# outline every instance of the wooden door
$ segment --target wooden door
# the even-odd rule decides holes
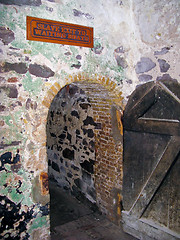
[[[124,149],[123,172],[123,207],[122,216],[123,226],[125,231],[140,239],[146,240],[151,239],[167,240],[176,239],[180,239],[180,148],[180,84],[175,80],[162,80],[160,81],[147,83],[138,87],[131,96],[125,109],[123,118],[124,134]]]

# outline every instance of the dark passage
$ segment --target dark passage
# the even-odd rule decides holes
[[[135,238],[123,232],[121,227],[114,224],[108,220],[101,214],[93,208],[79,201],[74,197],[58,187],[55,182],[49,182],[51,202],[50,203],[50,212],[51,234],[51,239],[54,240],[135,240]]]

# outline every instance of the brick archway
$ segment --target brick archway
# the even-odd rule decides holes
[[[84,75],[77,75],[73,77],[71,76],[64,82],[63,86],[56,82],[52,85],[43,101],[43,104],[48,111],[55,96],[65,87],[72,84],[76,84],[88,93],[88,85],[92,87],[92,93],[96,94],[96,89],[105,93],[105,97],[99,96],[97,95],[95,101],[92,94],[89,96],[92,101],[92,106],[94,114],[94,118],[97,123],[100,123],[100,127],[94,130],[95,138],[95,147],[96,157],[93,176],[95,180],[96,198],[96,202],[100,210],[108,216],[110,220],[119,223],[121,213],[120,204],[121,200],[122,178],[122,135],[123,131],[122,128],[121,117],[123,106],[122,101],[121,92],[116,84],[108,78],[95,76],[94,79]]]
[[[59,91],[62,88],[66,85],[75,82],[82,81],[95,82],[100,84],[101,85],[102,85],[114,95],[114,101],[117,105],[122,106],[122,93],[120,89],[116,83],[109,78],[108,77],[93,75],[95,76],[89,76],[86,74],[85,74],[81,73],[83,74],[73,75],[69,75],[69,77],[65,79],[65,80],[62,85],[58,82],[55,82],[49,89],[46,94],[42,102],[43,105],[47,108],[49,108],[51,103],[53,99]]]

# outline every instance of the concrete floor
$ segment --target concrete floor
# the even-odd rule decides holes
[[[117,226],[111,222],[104,216],[97,211],[95,212],[90,208],[86,205],[80,202],[75,198],[65,192],[58,187],[54,184],[56,183],[50,182],[50,194],[51,200],[50,209],[51,231],[51,239],[54,240],[135,240],[135,238],[123,232],[122,227]]]

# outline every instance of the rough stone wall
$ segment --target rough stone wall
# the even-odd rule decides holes
[[[70,84],[63,88],[56,96],[53,101],[49,110],[47,125],[47,150],[49,170],[49,176],[53,178],[57,181],[58,185],[66,190],[70,190],[75,196],[82,194],[90,201],[95,204],[96,200],[94,182],[94,170],[93,166],[95,161],[95,150],[94,131],[95,123],[93,119],[91,104],[89,99],[86,95],[84,91],[75,84]]]
[[[139,84],[158,78],[174,78],[179,81],[180,70],[179,66],[180,54],[179,14],[180,4],[178,0],[167,1],[130,0],[125,1],[115,0],[96,0],[88,1],[78,0],[74,1],[64,0],[49,1],[45,0],[10,0],[0,0],[0,93],[0,131],[1,179],[0,184],[1,208],[5,209],[5,215],[1,222],[2,227],[0,234],[11,238],[15,235],[20,239],[47,239],[49,232],[48,211],[47,204],[49,200],[47,185],[47,175],[48,169],[46,147],[46,124],[48,111],[51,102],[59,90],[67,84],[77,80],[78,76],[88,75],[102,84],[105,76],[105,85],[109,83],[108,77],[114,85],[110,85],[122,94],[124,106],[130,94]],[[73,46],[30,41],[26,41],[26,16],[31,16],[89,26],[94,28],[94,48],[90,49]],[[7,223],[6,218],[11,212],[12,223]],[[12,215],[12,206],[18,214]],[[21,219],[27,219],[22,227]]]

